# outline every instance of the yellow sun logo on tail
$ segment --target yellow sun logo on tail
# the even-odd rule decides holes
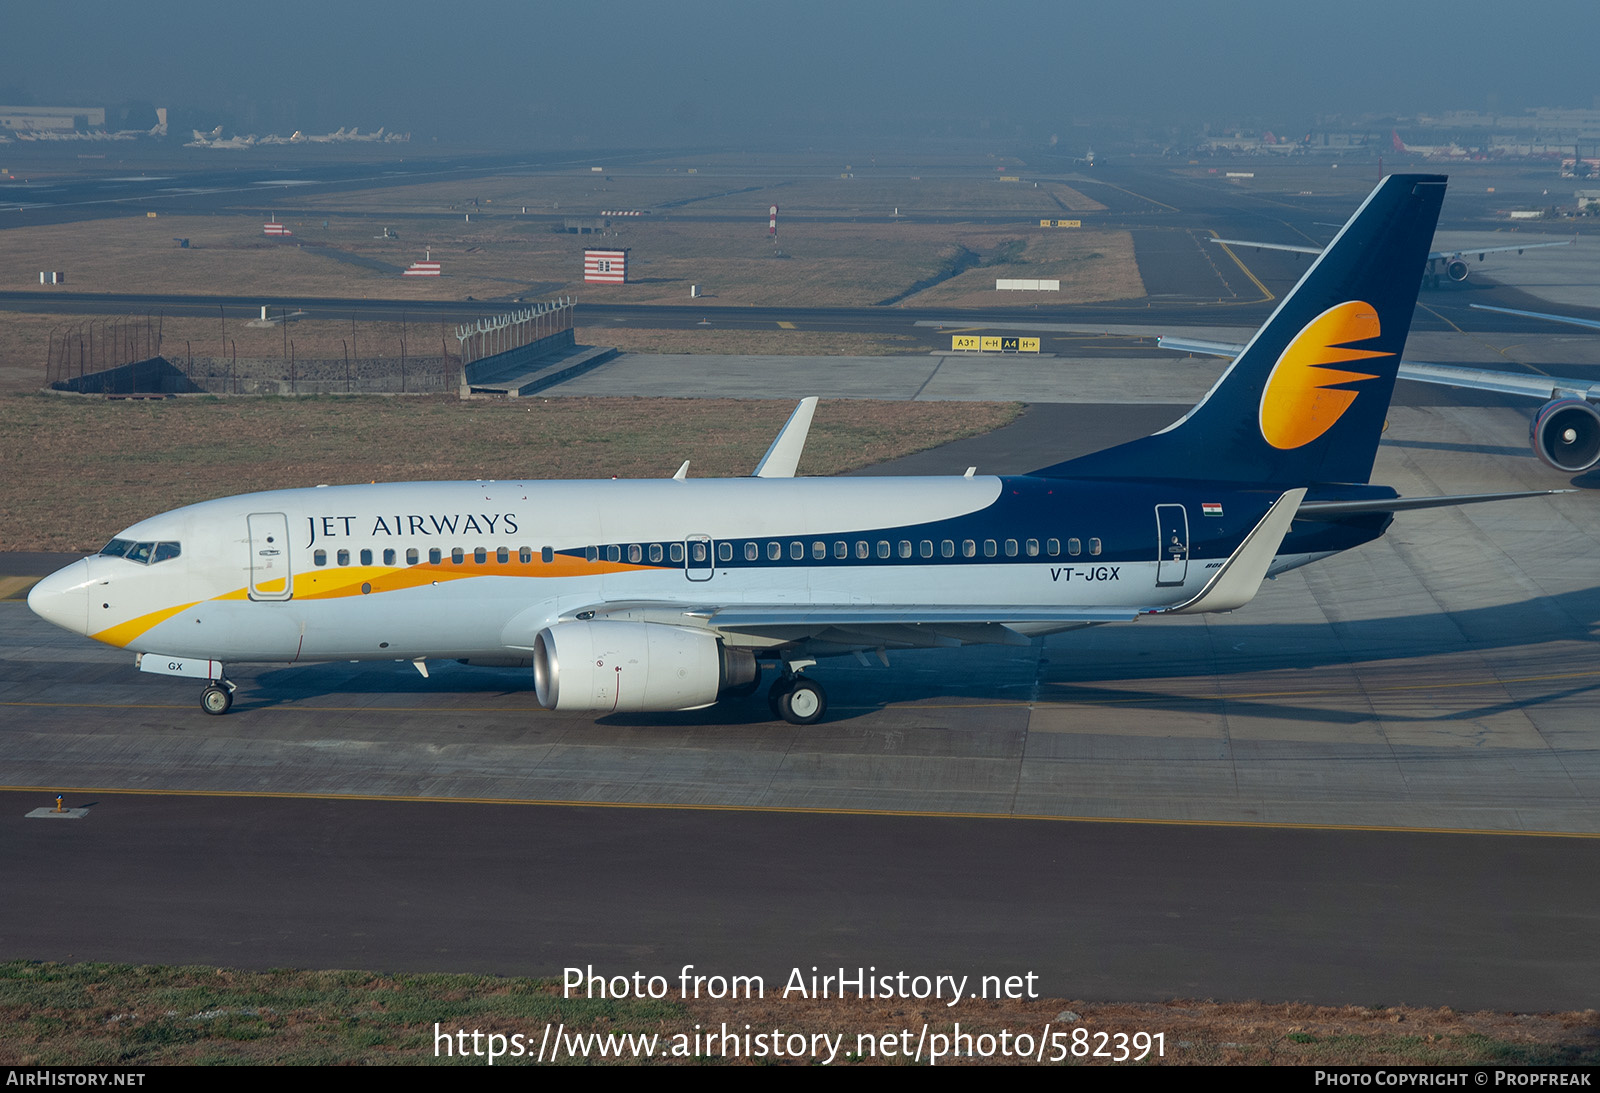
[[[1361,301],[1349,301],[1327,310],[1305,326],[1287,346],[1270,375],[1262,395],[1259,416],[1262,437],[1277,450],[1295,449],[1316,440],[1335,424],[1357,397],[1358,391],[1333,389],[1336,385],[1374,378],[1374,374],[1344,370],[1330,366],[1393,354],[1380,351],[1349,349],[1344,346],[1379,336],[1381,326],[1373,306]]]

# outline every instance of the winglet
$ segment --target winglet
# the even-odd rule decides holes
[[[1307,491],[1298,487],[1282,494],[1260,521],[1196,597],[1163,613],[1194,613],[1228,611],[1244,606],[1253,599],[1266,575]]]
[[[801,400],[754,471],[754,477],[767,478],[789,478],[794,476],[801,455],[803,451],[818,399],[815,395]]]
[[[691,461],[686,459],[672,477],[674,480],[681,481],[686,480],[689,465]]]

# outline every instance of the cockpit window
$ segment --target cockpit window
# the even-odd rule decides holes
[[[181,555],[181,544],[177,542],[145,542],[137,543],[127,540],[113,539],[100,552],[101,556],[118,557],[140,564],[153,564],[163,562]]]

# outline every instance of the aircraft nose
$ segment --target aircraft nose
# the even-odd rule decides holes
[[[87,634],[89,607],[89,588],[92,583],[87,560],[79,560],[40,581],[30,590],[27,600],[29,608],[43,619],[70,631],[81,634]]]

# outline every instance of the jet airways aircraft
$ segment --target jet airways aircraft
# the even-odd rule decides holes
[[[1377,539],[1398,511],[1495,497],[1406,498],[1368,481],[1446,182],[1441,175],[1386,177],[1206,396],[1181,420],[1153,435],[1017,477],[793,478],[814,400],[803,402],[750,479],[546,481],[350,485],[265,492],[205,502],[141,521],[31,590],[29,607],[49,621],[136,654],[141,670],[206,679],[202,708],[226,713],[234,693],[224,663],[409,659],[425,675],[428,658],[531,667],[537,699],[548,709],[604,712],[690,710],[757,688],[763,662],[780,667],[768,697],[775,715],[800,725],[820,720],[827,707],[822,684],[801,673],[826,656],[975,643],[1025,644],[1038,635],[1141,617],[1233,610],[1251,601],[1265,577]]]

